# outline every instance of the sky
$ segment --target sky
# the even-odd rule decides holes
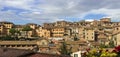
[[[88,19],[98,20],[102,18],[107,17],[111,18],[112,21],[120,21],[120,0],[0,0],[0,21],[7,21],[12,22],[16,24],[20,24],[33,23],[40,24],[48,22],[48,23],[50,22],[63,21],[63,20],[72,22],[76,22],[82,20],[90,20]]]

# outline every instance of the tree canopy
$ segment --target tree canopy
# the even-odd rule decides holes
[[[14,29],[16,28],[12,28],[8,31],[13,35],[18,31]]]
[[[65,42],[63,42],[61,47],[60,48],[60,53],[63,55],[69,55],[73,52],[71,52],[71,48],[69,49],[67,49],[67,46]]]
[[[22,31],[31,31],[33,29],[29,27],[31,26],[26,26],[24,27],[23,27]]]

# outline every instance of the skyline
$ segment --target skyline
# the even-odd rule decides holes
[[[120,14],[119,12],[120,8],[119,3],[120,1],[118,0],[90,0],[92,1],[84,0],[65,0],[67,1],[61,0],[52,0],[54,1],[46,0],[0,0],[0,21],[8,21],[12,22],[16,24],[21,24],[32,23],[41,24],[46,22],[50,22],[61,21],[63,20],[72,22],[87,19],[87,20],[92,19],[98,20],[104,17],[110,17],[112,21],[120,21]]]

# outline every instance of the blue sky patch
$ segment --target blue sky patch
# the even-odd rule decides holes
[[[102,14],[88,14],[83,18],[86,19],[100,19],[108,15]]]
[[[18,14],[22,12],[29,11],[27,10],[22,9],[11,7],[2,7],[4,8],[0,10],[3,11],[9,11],[9,10],[13,11],[17,14]]]

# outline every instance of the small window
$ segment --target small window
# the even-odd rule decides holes
[[[87,34],[88,36],[88,33]]]
[[[119,30],[119,28],[116,29]]]
[[[93,36],[93,33],[92,34]]]
[[[93,37],[92,38],[93,40]]]
[[[88,37],[87,38],[88,40]]]
[[[78,54],[74,54],[74,57],[78,57]]]

